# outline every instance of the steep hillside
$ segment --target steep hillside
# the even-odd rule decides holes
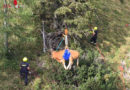
[[[4,40],[3,24],[2,25],[3,20],[3,16],[4,15],[0,14],[0,23],[1,27],[0,40],[0,83],[0,89],[3,90],[75,90],[73,89],[83,90],[87,88],[89,90],[123,90],[124,84],[120,78],[119,67],[120,65],[124,67],[125,88],[130,89],[129,83],[130,77],[130,70],[129,72],[130,66],[130,0],[79,0],[81,3],[78,2],[78,0],[73,0],[77,2],[70,4],[69,0],[63,0],[66,2],[61,2],[61,0],[53,1],[55,0],[46,0],[40,4],[40,0],[30,3],[25,0],[21,1],[18,2],[24,3],[26,8],[18,10],[13,8],[14,9],[9,9],[9,30],[9,43],[10,53],[6,55],[3,45]],[[41,30],[42,26],[41,24],[42,20],[45,20],[45,28],[46,32],[53,32],[60,29],[62,30],[64,26],[60,24],[64,21],[67,23],[70,30],[70,34],[72,35],[71,40],[69,40],[70,48],[78,50],[81,54],[79,67],[74,66],[72,70],[65,71],[61,64],[51,59],[50,52],[44,53],[42,51],[42,39]],[[29,82],[28,86],[24,86],[24,81],[20,79],[19,73],[19,69],[20,69],[19,65],[23,56],[29,57],[29,61],[31,69],[31,73],[29,76]],[[89,29],[94,26],[98,26],[99,30],[98,38],[97,43],[99,48],[101,52],[100,54],[94,45],[90,45],[89,40],[92,35],[88,33]],[[59,15],[57,20],[60,25],[56,25],[58,29],[55,29],[53,23],[51,23],[55,21],[54,14]],[[105,56],[105,63],[100,59],[101,53]],[[87,33],[87,37],[83,36],[80,30]],[[68,15],[68,17],[64,17],[64,15]],[[77,8],[81,6],[80,10]],[[85,17],[83,10],[86,14]],[[90,14],[94,12],[94,15]],[[78,39],[75,38],[77,35]],[[87,4],[83,2],[88,2]],[[12,18],[15,16],[17,18]],[[72,10],[71,12],[70,7]]]

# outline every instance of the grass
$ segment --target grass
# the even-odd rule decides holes
[[[0,64],[0,74],[1,72],[0,77],[0,82],[2,82],[0,85],[0,89],[3,90],[32,90],[28,87],[24,86],[24,80],[22,80],[21,81],[19,72],[20,68],[19,63],[20,65],[21,60],[14,60],[16,59],[9,61],[11,60],[1,59]],[[35,61],[30,61],[28,62],[32,65],[30,66],[33,71],[38,70],[40,69],[38,68]],[[32,82],[34,80],[34,76],[29,75],[28,78],[29,78],[29,82]],[[40,73],[42,73],[41,70]]]

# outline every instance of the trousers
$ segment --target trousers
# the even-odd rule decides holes
[[[28,83],[28,71],[26,70],[20,70],[20,74],[21,78],[24,78],[24,82],[26,86]]]
[[[96,43],[97,38],[98,37],[94,36],[89,40],[92,42]]]

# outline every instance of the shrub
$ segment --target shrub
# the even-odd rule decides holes
[[[39,85],[40,87],[41,79],[40,78],[36,78],[34,81],[33,85],[32,86],[32,90],[39,90],[40,89]]]
[[[80,66],[75,68],[73,68],[70,70],[63,70],[65,69],[61,66],[62,65],[56,62],[53,62],[53,66],[51,62],[50,66],[51,66],[48,71],[44,72],[46,75],[44,73],[44,81],[46,81],[46,85],[48,82],[51,88],[52,87],[55,85],[57,86],[55,87],[62,89],[60,88],[65,88],[69,86],[71,87],[69,88],[73,88],[73,86],[79,88],[81,90],[118,90],[117,85],[120,81],[119,79],[118,81],[118,74],[117,72],[113,72],[112,68],[106,64],[102,64],[102,60],[94,61],[97,60],[97,55],[93,54],[95,52],[88,52],[91,54],[86,55],[86,58],[84,58],[80,59]],[[45,80],[45,78],[47,78],[50,80]],[[55,81],[55,84],[52,82]],[[92,57],[94,58],[89,58]],[[60,86],[61,85],[63,86]]]

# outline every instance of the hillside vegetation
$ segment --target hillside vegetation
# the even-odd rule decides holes
[[[123,68],[128,68],[124,71],[129,77],[130,73],[126,70],[129,70],[130,66],[130,4],[130,0],[19,0],[18,2],[19,8],[15,8],[13,5],[13,0],[6,0],[8,5],[9,3],[12,7],[8,9],[5,15],[3,6],[4,2],[0,1],[0,56],[0,89],[3,90],[122,90],[126,88],[130,90],[130,83],[128,78],[124,77],[125,81],[124,84],[120,78],[120,72],[118,68],[122,63],[123,60],[126,64]],[[43,28],[43,21],[44,23],[44,28],[46,37],[50,32],[52,36],[54,34],[52,33],[63,32],[67,26],[69,33],[69,48],[76,50],[80,52],[79,62],[79,66],[77,68],[75,61],[72,70],[64,70],[63,65],[52,59],[50,53],[50,45],[53,49],[57,48],[62,38],[60,39],[55,37],[51,40],[46,40],[47,47],[46,48],[46,52],[43,53],[43,40],[41,32]],[[24,56],[28,57],[31,69],[31,73],[28,78],[29,78],[29,82],[28,86],[24,86],[24,80],[21,80],[19,75],[20,65]],[[90,44],[91,33],[91,29],[96,26],[97,26],[99,30],[97,45],[101,52],[98,51],[96,46]],[[6,38],[8,41],[8,48],[5,46]],[[105,58],[103,61],[101,53],[104,54]],[[3,25],[4,21],[7,21],[7,26]],[[61,48],[64,48],[64,43],[62,43]],[[5,37],[6,33],[8,37]]]

